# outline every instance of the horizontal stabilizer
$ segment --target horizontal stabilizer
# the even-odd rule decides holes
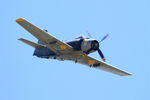
[[[43,48],[44,46],[30,41],[22,38],[19,38],[21,39],[17,39],[35,48]]]

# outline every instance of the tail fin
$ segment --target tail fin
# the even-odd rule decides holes
[[[17,39],[35,48],[43,48],[45,46],[41,45],[41,43],[38,43],[38,44],[25,39],[21,38],[19,39]]]

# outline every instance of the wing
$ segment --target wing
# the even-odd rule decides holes
[[[131,75],[133,75],[129,73],[119,69],[115,67],[113,67],[113,66],[101,61],[95,59],[89,56],[85,55],[79,59],[78,60],[79,63],[90,66],[91,67],[92,67],[103,70],[109,72],[122,76]]]
[[[20,18],[15,21],[19,24],[34,36],[41,41],[50,49],[54,52],[59,55],[61,54],[65,54],[70,52],[74,49],[72,47],[65,43],[64,43],[57,39],[53,36],[48,34],[48,33],[32,24],[26,20],[22,18]]]
[[[35,48],[44,48],[44,46],[30,41],[22,38],[19,38],[21,39],[17,39]]]

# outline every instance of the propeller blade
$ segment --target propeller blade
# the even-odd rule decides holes
[[[109,35],[110,34],[106,34],[100,41],[101,42],[106,39]]]
[[[86,32],[89,38],[92,38],[92,35],[91,34],[87,29]]]
[[[106,60],[101,50],[99,49],[98,48],[98,52],[104,62]]]

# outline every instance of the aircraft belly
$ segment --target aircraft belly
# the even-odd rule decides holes
[[[80,53],[76,52],[72,52],[74,53],[70,53],[62,55],[57,56],[57,58],[55,59],[63,61],[65,60],[69,60],[76,61],[81,58],[81,57]]]
[[[66,60],[71,60],[75,61],[75,60],[77,57],[70,55],[61,55],[56,58],[59,60],[63,60],[61,61]]]

